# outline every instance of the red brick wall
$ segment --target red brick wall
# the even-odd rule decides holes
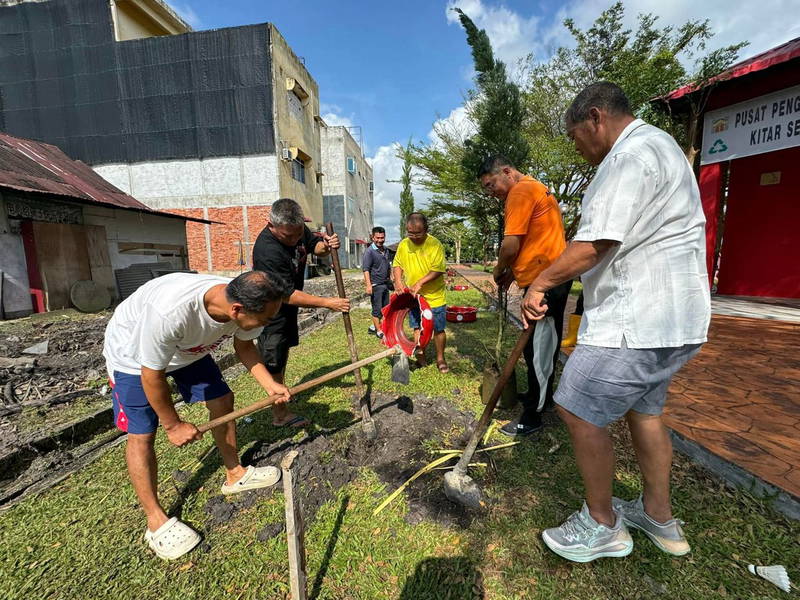
[[[259,234],[266,225],[266,220],[270,210],[269,206],[247,206],[249,239],[245,239],[243,211],[243,206],[220,208],[209,208],[207,219],[216,222],[209,225],[187,221],[187,237],[190,268],[201,272],[209,272],[206,243],[206,228],[209,228],[212,262],[211,271],[235,273],[252,268],[252,252],[253,244]],[[169,209],[172,213],[204,219],[203,208]],[[241,256],[238,242],[245,242]],[[243,256],[244,266],[240,265],[240,260]]]
[[[193,270],[202,271],[208,271],[208,264],[206,251],[205,228],[204,224],[192,221],[186,221],[186,233],[188,248],[189,268]],[[170,209],[169,212],[189,217],[198,218],[204,218],[203,210],[199,208],[191,209]]]

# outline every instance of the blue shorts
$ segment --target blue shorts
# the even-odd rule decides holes
[[[446,305],[442,305],[442,306],[431,309],[433,316],[434,332],[439,333],[445,331],[446,323]],[[420,318],[420,310],[418,307],[410,308],[408,315],[409,323],[412,329],[418,329],[421,327]]]
[[[146,398],[142,385],[140,376],[115,371],[112,395],[115,426],[125,432],[135,434],[147,434],[155,432],[159,422],[158,417]],[[221,371],[210,354],[201,359],[167,374],[173,378],[183,399],[187,403],[203,402],[221,397],[232,391],[224,380]]]

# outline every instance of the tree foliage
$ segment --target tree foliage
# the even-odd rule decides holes
[[[400,182],[402,186],[399,203],[400,215],[400,227],[399,231],[402,238],[406,225],[406,219],[408,215],[414,212],[414,197],[411,189],[412,181],[413,156],[411,151],[412,145],[410,138],[408,144],[404,147],[398,147],[397,152],[397,156],[403,160],[402,172]]]

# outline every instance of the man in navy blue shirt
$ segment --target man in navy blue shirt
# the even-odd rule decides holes
[[[389,249],[385,247],[385,228],[377,226],[372,229],[372,243],[366,251],[362,261],[362,266],[366,287],[366,293],[371,296],[372,313],[373,325],[369,327],[369,331],[382,339],[383,335],[381,330],[382,310],[389,302],[389,293],[392,288],[391,275],[391,258],[389,254]]]

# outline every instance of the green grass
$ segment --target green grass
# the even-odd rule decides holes
[[[565,429],[557,425],[539,439],[493,453],[498,473],[484,489],[493,501],[492,510],[465,530],[446,529],[431,521],[411,526],[403,518],[408,506],[399,498],[375,518],[371,511],[390,491],[366,468],[355,482],[338,491],[306,528],[309,591],[313,598],[339,600],[403,599],[408,600],[472,599],[476,589],[492,600],[532,599],[739,598],[781,598],[789,596],[746,572],[746,563],[787,565],[793,578],[800,576],[800,526],[777,515],[766,504],[744,493],[729,491],[686,460],[678,457],[674,477],[675,512],[685,520],[694,551],[682,560],[666,556],[635,532],[635,552],[626,559],[606,559],[585,566],[563,561],[541,545],[540,530],[559,523],[581,504],[582,490]],[[208,551],[196,551],[174,564],[155,559],[142,540],[144,522],[125,474],[123,445],[49,491],[29,499],[0,514],[0,599],[121,599],[275,599],[288,597],[287,550],[284,535],[262,543],[254,536],[264,525],[284,519],[280,491],[236,515],[228,524],[207,530]],[[412,371],[409,389],[391,383],[389,365],[381,361],[363,373],[375,390],[419,393],[450,398],[458,406],[479,412],[479,371],[485,359],[482,344],[493,346],[495,314],[481,311],[477,323],[450,325],[448,332],[449,375],[439,375],[434,366]],[[170,446],[160,432],[156,443],[160,462],[162,497],[168,507],[181,500],[181,517],[202,531],[207,517],[204,507],[209,497],[217,495],[223,476],[217,455],[197,461],[212,445],[210,436],[182,450]],[[293,352],[286,378],[291,385],[348,362],[342,327],[338,320],[307,337]],[[334,427],[351,421],[352,375],[301,396],[294,408],[323,427]],[[619,448],[615,493],[630,498],[641,490],[628,439],[615,427]],[[253,423],[239,425],[242,448],[257,440],[274,441],[287,434],[272,427],[270,412],[256,414]],[[378,339],[367,335],[369,311],[359,309],[352,314],[360,356],[380,350]],[[232,382],[240,406],[264,396],[247,375]],[[449,303],[484,306],[477,290],[449,293]],[[170,475],[175,469],[196,470],[188,484],[175,484]],[[206,415],[201,406],[182,408],[185,418],[202,423]],[[436,438],[419,442],[433,450]],[[433,483],[442,473],[427,475]]]

